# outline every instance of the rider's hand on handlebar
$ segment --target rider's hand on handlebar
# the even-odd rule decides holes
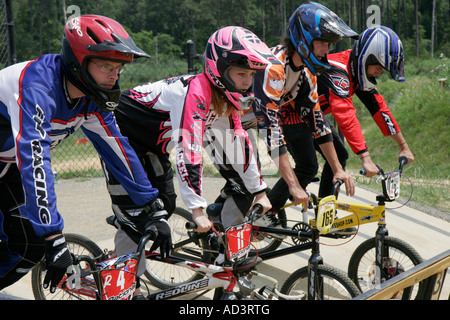
[[[289,187],[289,191],[291,195],[293,198],[292,203],[297,206],[298,205],[302,204],[303,209],[302,212],[306,212],[308,208],[309,204],[309,197],[305,190],[299,186],[296,188]]]
[[[263,208],[263,212],[261,214],[265,213],[266,212],[272,208],[272,206],[270,201],[268,198],[266,193],[264,192],[263,192],[256,195],[255,196],[255,203],[259,203]]]
[[[410,163],[414,161],[414,157],[412,153],[409,148],[404,148],[406,149],[402,149],[399,153],[399,158],[404,157],[406,157],[408,159],[408,163]]]
[[[45,255],[47,272],[43,282],[43,288],[46,289],[50,286],[50,292],[54,293],[57,287],[67,271],[67,268],[72,265],[72,258],[69,251],[64,237],[62,234],[57,234],[59,235],[52,236],[46,239],[46,250]]]
[[[344,182],[346,190],[346,195],[349,196],[353,196],[355,193],[355,185],[353,179],[349,174],[342,170],[340,170],[334,174],[333,183],[333,184],[337,182],[338,180],[342,180]]]
[[[365,176],[369,178],[379,173],[379,169],[377,166],[372,160],[369,153],[367,152],[366,152],[362,154],[361,153],[360,158],[362,167],[362,171],[363,171]]]
[[[200,233],[206,232],[210,230],[212,226],[212,223],[204,213],[202,208],[197,208],[192,210],[192,216],[193,220],[197,226],[197,229],[194,230]]]
[[[362,165],[362,169],[364,170],[364,175],[369,178],[378,174],[379,170],[379,169],[371,160],[370,163],[366,163],[366,165],[363,161]]]
[[[168,222],[163,218],[155,219],[148,222],[145,229],[149,231],[153,229],[156,237],[154,240],[152,245],[149,252],[152,252],[158,248],[160,248],[160,252],[162,259],[169,255],[172,248],[171,231]]]

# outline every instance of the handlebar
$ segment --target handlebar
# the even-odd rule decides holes
[[[158,232],[156,228],[147,228],[145,231],[144,236],[141,238],[136,251],[137,253],[141,253],[144,249],[148,241],[153,241],[157,238],[158,234]]]
[[[402,156],[398,158],[399,166],[398,172],[402,173],[403,168],[408,162],[408,161],[407,157],[403,156]],[[376,165],[379,170],[379,175],[384,175],[384,173],[380,166],[378,165]],[[365,175],[368,173],[363,169],[361,169],[360,172],[361,175]]]
[[[332,189],[332,193],[331,194],[337,197],[338,193],[338,190],[341,185],[344,184],[344,181],[340,180],[336,180],[338,181],[333,185]]]
[[[263,207],[261,204],[257,203],[255,203],[253,207],[246,215],[246,216],[249,220],[253,220],[254,216],[257,215],[261,214],[263,211]],[[195,222],[191,221],[187,222],[186,221],[185,228],[188,229],[197,229],[197,226]]]
[[[381,168],[377,165],[379,169],[378,176],[379,174],[379,179],[383,181],[382,187],[383,189],[383,196],[385,201],[394,201],[398,197],[400,192],[399,189],[399,180],[394,179],[394,177],[397,177],[402,174],[403,168],[408,162],[407,157],[403,156],[398,159],[399,164],[399,168],[392,172],[385,174]],[[366,173],[363,168],[359,173],[365,175]]]

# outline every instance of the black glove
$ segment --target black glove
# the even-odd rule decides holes
[[[55,292],[56,288],[66,273],[68,267],[72,265],[72,258],[66,244],[65,239],[63,235],[58,236],[46,241],[46,251],[45,255],[46,261],[46,266],[47,272],[43,284],[44,289],[47,289],[50,282],[50,292],[53,293]]]
[[[159,246],[160,250],[161,258],[165,259],[164,258],[169,255],[172,247],[171,231],[168,222],[163,218],[152,220],[147,223],[145,232],[153,233],[156,237],[150,249],[150,253],[151,252],[155,251]]]

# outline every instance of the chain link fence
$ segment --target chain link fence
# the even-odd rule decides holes
[[[0,4],[0,21],[3,21],[0,25],[0,68],[3,68],[8,65],[8,38],[7,31],[8,25],[6,15],[6,8],[5,1],[1,1]]]
[[[81,130],[78,130],[52,150],[52,167],[55,173],[60,178],[89,177],[102,175],[100,163],[97,152]],[[197,54],[191,55],[181,54],[179,58],[174,58],[163,61],[156,62],[155,59],[137,59],[131,64],[126,66],[124,73],[122,73],[120,81],[122,90],[130,89],[141,84],[184,74],[191,73],[197,73],[202,71],[201,60]],[[272,175],[278,173],[269,156],[264,156],[266,148],[264,142],[259,141],[258,149],[263,155],[262,157],[260,153],[262,166],[265,174]],[[205,167],[205,173],[212,174],[216,173],[214,166],[206,154],[204,155]]]
[[[78,130],[52,150],[52,168],[59,178],[70,178],[77,177],[98,176],[102,175],[99,158],[95,149],[81,130]],[[138,85],[188,73],[196,73],[202,70],[201,60],[186,54],[181,53],[179,57],[175,57],[168,59],[153,59],[138,58],[131,64],[126,65],[125,70],[121,75],[120,82],[122,90],[130,89]]]

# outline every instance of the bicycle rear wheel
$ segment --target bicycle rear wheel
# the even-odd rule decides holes
[[[31,276],[31,282],[33,294],[36,300],[95,300],[95,296],[90,296],[78,293],[74,291],[68,291],[59,286],[53,294],[48,290],[44,290],[43,286],[43,282],[46,273],[45,266],[45,262],[41,261],[32,269]],[[67,233],[69,234],[64,234],[69,251],[75,255],[83,255],[92,257],[92,258],[101,256],[103,252],[97,244],[82,235]],[[84,263],[80,263],[80,268],[83,270],[89,269],[88,264]],[[81,281],[82,286],[86,285],[87,291],[93,292],[88,283]],[[82,290],[78,291],[82,293]]]
[[[316,300],[320,300],[321,292],[323,292],[323,300],[345,300],[353,298],[360,294],[360,292],[354,283],[343,273],[338,270],[326,265],[318,265],[317,276],[321,278],[322,286],[316,289]],[[308,292],[308,267],[306,266],[296,271],[286,280],[281,289],[281,293],[289,295],[297,295]]]
[[[383,264],[382,270],[376,270],[375,266],[376,256],[376,239],[372,238],[367,240],[357,247],[350,259],[348,267],[348,277],[353,280],[359,289],[363,292],[373,288],[383,282],[415,266],[423,261],[421,257],[414,248],[402,240],[392,237],[386,237],[384,241],[385,245],[385,252],[388,252],[388,256],[382,258]],[[418,283],[412,288],[411,299],[421,299],[425,288],[424,283]],[[403,291],[400,291],[393,295],[391,299],[401,299]]]
[[[146,262],[146,270],[144,274],[150,283],[160,289],[165,289],[169,288],[203,278],[204,274],[199,272],[195,272],[187,268],[147,259]],[[188,210],[178,207],[177,206],[168,221],[172,234],[172,241],[175,246],[181,242],[190,238],[185,226],[187,222],[192,222],[192,214]],[[181,247],[172,253],[175,256],[182,254],[190,259],[198,261],[209,261],[210,259],[208,251],[209,247],[206,239],[199,239],[197,243],[194,241],[188,241],[185,247]]]
[[[283,239],[277,238],[270,234],[257,231],[252,231],[251,237],[251,241],[252,245],[251,252],[265,253],[274,251],[283,243]]]

